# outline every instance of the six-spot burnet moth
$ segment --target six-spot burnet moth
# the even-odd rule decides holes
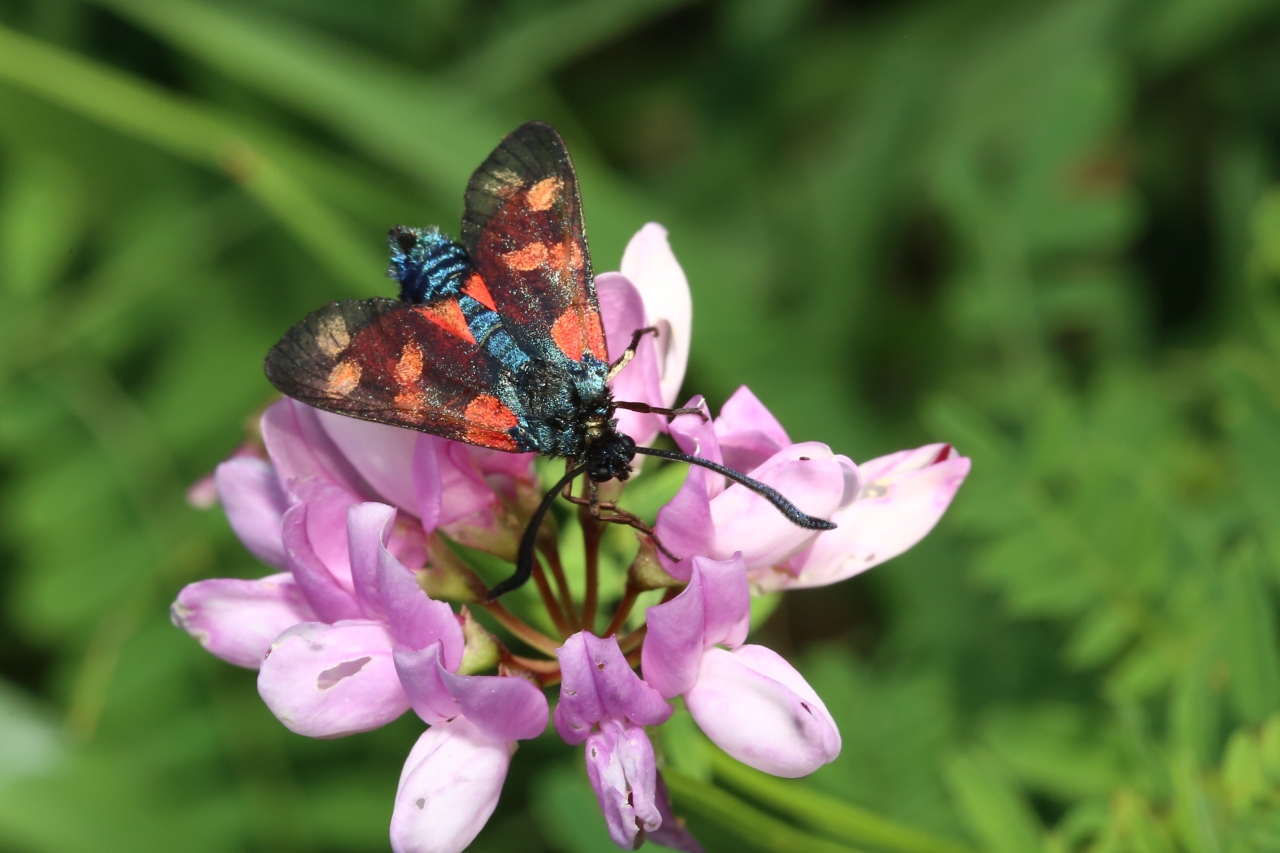
[[[637,452],[709,468],[765,497],[797,526],[820,531],[835,528],[831,522],[806,515],[773,488],[708,460],[673,451],[641,447],[616,428],[616,408],[671,415],[685,412],[612,399],[609,381],[629,361],[644,330],[638,331],[626,353],[609,363],[586,240],[576,176],[561,136],[547,124],[532,121],[508,135],[472,175],[466,191],[460,243],[431,228],[394,227],[389,235],[392,258],[389,274],[401,283],[400,301],[382,298],[333,302],[309,314],[274,346],[264,362],[267,378],[284,394],[321,410],[412,429],[497,450],[536,453],[568,460],[566,475],[544,496],[523,534],[514,574],[490,590],[490,600],[520,586],[532,575],[537,532],[556,495],[584,473],[588,479],[591,511],[598,519],[628,524],[652,536],[640,519],[596,498],[596,483],[627,478]]]

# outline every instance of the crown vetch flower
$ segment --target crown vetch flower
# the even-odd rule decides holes
[[[670,810],[665,801],[665,788],[660,791],[653,747],[642,726],[665,723],[674,710],[653,687],[637,676],[621,651],[615,637],[601,638],[585,631],[573,634],[557,652],[562,676],[559,702],[553,715],[557,731],[568,744],[585,743],[587,771],[613,841],[625,849],[635,849],[647,836],[665,827],[662,843],[686,850],[697,849],[697,844],[681,826],[663,818]]]
[[[412,709],[428,726],[408,755],[398,784],[389,834],[396,853],[455,853],[469,846],[496,806],[518,740],[540,736],[552,715],[542,687],[560,686],[553,727],[565,742],[584,746],[587,771],[613,841],[630,850],[647,840],[692,853],[701,849],[672,811],[649,732],[673,713],[669,699],[679,696],[708,737],[736,759],[777,776],[804,776],[840,753],[840,736],[822,701],[789,662],[762,646],[747,644],[751,593],[834,583],[903,552],[932,529],[967,474],[970,462],[946,445],[930,445],[857,465],[818,442],[796,443],[745,386],[730,398],[715,421],[618,410],[620,429],[644,445],[667,432],[683,451],[725,464],[776,488],[809,514],[834,520],[839,528],[823,534],[795,527],[757,494],[702,468],[690,468],[682,489],[657,515],[655,534],[680,560],[658,557],[672,577],[652,578],[644,546],[604,637],[596,634],[597,580],[589,573],[585,599],[572,597],[552,540],[533,578],[559,637],[547,636],[485,597],[479,577],[445,544],[448,539],[510,560],[539,493],[531,456],[480,449],[420,433],[317,411],[287,398],[270,406],[261,419],[262,454],[247,444],[198,485],[197,499],[214,488],[231,527],[253,556],[277,571],[259,579],[210,579],[184,587],[172,607],[173,619],[212,653],[239,666],[258,669],[259,690],[268,707],[290,730],[313,737],[338,737],[378,727]],[[640,328],[657,328],[640,340],[633,360],[612,380],[615,398],[669,409],[677,399],[689,349],[691,312],[688,285],[661,226],[649,224],[628,245],[620,271],[596,277],[608,352],[616,359]],[[444,599],[480,606],[544,658],[515,655]],[[640,590],[674,581],[664,603],[647,608],[645,628],[619,636]],[[605,500],[621,495],[622,483],[608,483]],[[588,565],[600,537],[587,536]]]
[[[835,722],[814,690],[785,660],[764,646],[744,645],[749,623],[749,592],[745,564],[740,554],[722,562],[693,557],[690,583],[673,600],[649,608],[646,614],[650,632],[642,651],[643,676],[664,697],[682,696],[693,718],[712,741],[741,762],[774,775],[792,777],[806,775],[839,756],[841,741]]]
[[[771,484],[785,494],[808,495],[809,503],[798,504],[807,512],[836,522],[836,530],[818,534],[783,523],[762,498],[737,485],[727,486],[721,476],[693,468],[675,499],[659,513],[655,531],[668,549],[681,556],[701,555],[723,560],[741,550],[750,580],[757,592],[820,586],[841,581],[900,554],[918,542],[936,525],[969,471],[971,460],[956,453],[949,445],[935,444],[874,459],[859,466],[816,442],[793,444],[780,424],[745,385],[726,402],[719,417],[709,423],[690,415],[674,418],[669,431],[683,450],[717,461]],[[687,581],[689,569],[664,557],[664,567],[678,578]],[[703,405],[699,397],[688,405]]]

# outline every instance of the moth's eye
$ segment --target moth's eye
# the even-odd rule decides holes
[[[389,235],[395,242],[402,252],[406,254],[411,252],[417,242],[417,237],[411,228],[399,225],[394,227],[390,230]]]

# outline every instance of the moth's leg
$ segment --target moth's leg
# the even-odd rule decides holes
[[[671,552],[664,546],[656,535],[653,529],[637,516],[616,506],[614,502],[599,502],[598,508],[601,513],[609,512],[609,515],[601,514],[597,516],[601,521],[610,523],[623,524],[633,528],[650,539],[663,554],[675,562],[679,562],[681,558]]]
[[[644,403],[624,401],[614,401],[615,408],[645,413],[652,413],[667,416],[674,416],[688,414],[695,414],[700,416],[704,422],[708,421],[709,417],[703,408],[686,407],[672,408],[655,407]]]
[[[572,495],[573,481],[569,480],[565,485],[561,491],[561,496],[568,500],[576,503]],[[572,457],[566,460],[566,474],[575,467],[575,461]]]
[[[643,336],[651,333],[656,335],[659,330],[655,327],[646,327],[635,331],[627,348],[617,360],[610,364],[606,379],[611,381],[633,358],[639,343]]]

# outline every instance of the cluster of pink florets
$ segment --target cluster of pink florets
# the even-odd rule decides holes
[[[218,466],[215,491],[237,536],[259,560],[281,571],[258,580],[212,579],[187,586],[173,605],[173,620],[224,661],[259,670],[258,688],[269,709],[292,731],[312,737],[337,737],[378,728],[412,709],[428,726],[407,758],[397,791],[390,835],[394,851],[460,851],[469,845],[495,808],[517,741],[542,735],[550,718],[564,742],[584,745],[587,769],[613,840],[628,850],[647,839],[682,850],[701,849],[672,813],[645,727],[665,723],[678,696],[707,736],[736,759],[775,776],[805,776],[839,755],[840,735],[822,700],[792,666],[770,649],[747,643],[751,594],[835,583],[911,548],[934,526],[968,472],[969,462],[945,445],[926,446],[857,465],[818,442],[793,443],[767,409],[744,386],[712,421],[686,414],[668,424],[659,416],[619,411],[620,429],[642,445],[667,432],[684,451],[728,465],[776,488],[807,513],[835,521],[838,529],[820,534],[793,526],[759,495],[701,468],[691,467],[682,489],[658,514],[654,532],[678,562],[651,547],[641,548],[646,588],[667,588],[663,602],[647,608],[644,628],[598,637],[592,617],[572,619],[565,596],[548,600],[561,636],[546,635],[483,599],[484,586],[445,543],[447,539],[510,559],[539,492],[531,457],[475,448],[407,430],[326,414],[285,398],[269,407],[260,422],[263,453],[243,452]],[[688,285],[660,226],[648,225],[629,244],[619,272],[596,277],[610,357],[616,357],[638,327],[658,326],[614,382],[614,397],[669,408],[676,402],[688,353],[691,313]],[[449,600],[483,606],[545,659],[516,656]],[[634,566],[625,606],[630,608],[642,583]],[[544,688],[559,682],[559,698],[552,716]]]

